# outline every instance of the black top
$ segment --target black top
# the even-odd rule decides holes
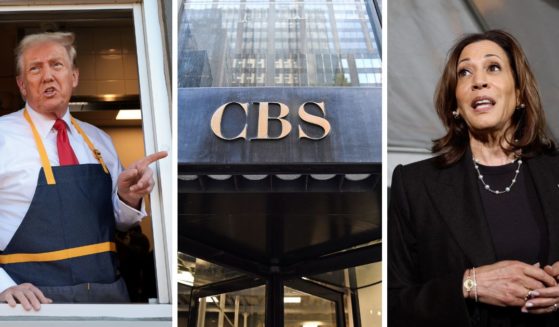
[[[482,201],[483,192],[489,193],[478,184],[478,177],[473,164],[469,151],[456,163],[443,168],[438,165],[440,158],[434,158],[404,166],[397,166],[394,172],[388,214],[388,243],[388,324],[392,327],[428,326],[433,327],[513,327],[524,326],[559,327],[559,313],[538,315],[521,313],[519,307],[504,308],[464,299],[462,286],[464,270],[473,267],[479,267],[495,263],[497,259],[493,237]],[[541,155],[524,160],[520,176],[531,179],[536,192],[524,190],[525,194],[536,193],[546,222],[548,263],[559,261],[559,181],[559,153]],[[513,176],[509,175],[506,182],[511,182]],[[502,189],[493,182],[494,189]]]
[[[514,184],[510,187],[510,191],[499,194],[492,193],[487,190],[480,180],[478,180],[483,207],[492,237],[497,260],[517,260],[531,264],[538,262],[543,266],[547,263],[548,236],[546,223],[533,181],[525,164],[523,164]],[[518,160],[513,163],[501,166],[485,166],[477,164],[485,182],[494,190],[504,191],[511,183],[518,165]]]

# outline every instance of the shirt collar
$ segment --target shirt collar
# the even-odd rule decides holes
[[[28,111],[33,122],[39,134],[43,139],[47,137],[48,134],[53,128],[55,121],[52,117],[40,113],[36,111],[28,104],[26,104]],[[71,122],[69,107],[64,114],[64,116],[60,118],[65,121],[68,127],[67,129],[70,133],[74,133],[74,128]]]

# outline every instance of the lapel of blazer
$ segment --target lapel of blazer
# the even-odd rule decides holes
[[[534,182],[547,224],[549,239],[549,259],[548,263],[552,264],[559,260],[559,159],[553,156],[543,155],[526,161],[530,172]]]
[[[430,196],[444,222],[448,225],[451,235],[463,250],[466,256],[475,267],[496,262],[496,256],[489,228],[485,218],[477,183],[477,176],[474,170],[471,155],[467,152],[460,161],[452,166],[440,171],[437,177],[427,182],[427,188]]]

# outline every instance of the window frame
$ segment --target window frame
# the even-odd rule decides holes
[[[137,323],[145,320],[148,325],[167,326],[171,323],[173,286],[171,265],[173,256],[172,217],[172,161],[170,157],[153,164],[155,186],[150,196],[152,221],[157,292],[157,303],[149,304],[56,304],[43,305],[39,312],[27,312],[19,305],[14,309],[5,304],[0,304],[0,324],[4,321],[28,321],[34,326],[43,321],[47,324],[53,320],[67,320],[92,321],[97,320],[104,325],[113,317],[119,326],[142,326]],[[169,85],[169,76],[165,76],[165,54],[163,46],[163,34],[160,19],[160,8],[156,0],[144,0],[139,3],[136,1],[101,3],[67,5],[68,1],[60,1],[61,5],[53,5],[51,1],[22,2],[18,5],[0,6],[0,12],[65,11],[89,10],[93,11],[110,10],[130,10],[133,20],[138,62],[138,73],[143,123],[144,146],[146,154],[164,150],[171,151],[171,115]]]

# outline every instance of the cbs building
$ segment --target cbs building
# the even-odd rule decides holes
[[[374,0],[341,1],[249,0],[188,0],[181,3],[177,19],[178,37],[178,326],[293,327],[334,326],[380,326],[381,318],[381,73],[381,2]]]

